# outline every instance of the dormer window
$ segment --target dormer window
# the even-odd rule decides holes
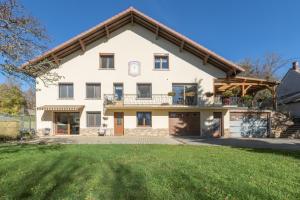
[[[100,54],[100,69],[114,69],[114,54]]]
[[[169,68],[169,59],[168,55],[161,54],[163,55],[154,55],[154,69],[157,70],[168,70]]]

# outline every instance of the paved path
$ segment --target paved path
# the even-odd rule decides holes
[[[149,137],[151,136],[51,136],[47,137],[43,137],[36,140],[33,140],[27,143],[38,143],[42,142],[49,143],[72,144],[158,144],[179,145],[177,144],[186,145],[209,145],[224,146],[242,148],[252,148],[275,149],[296,150],[300,150],[300,139],[282,139],[260,138],[262,139],[254,138],[224,138],[218,139],[210,138],[206,139],[194,137],[173,137],[169,136],[163,137],[155,136]]]
[[[135,136],[57,136],[53,137],[43,137],[38,140],[43,141],[48,143],[52,143],[73,144],[173,144],[171,145],[178,144],[182,144],[180,141],[176,140],[171,137],[165,137]]]

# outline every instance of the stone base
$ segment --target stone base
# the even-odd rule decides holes
[[[124,134],[124,135],[133,136],[168,136],[169,134],[169,130],[167,129],[156,129],[145,127],[146,128],[142,127],[144,128],[139,128],[125,129]]]

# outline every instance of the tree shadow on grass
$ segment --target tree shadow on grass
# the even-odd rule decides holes
[[[112,185],[112,189],[113,193],[112,195],[113,199],[149,199],[148,191],[145,178],[142,173],[138,171],[134,171],[133,169],[126,165],[118,163],[111,163],[110,165],[112,170],[114,174],[114,179]]]
[[[39,150],[39,151],[44,153],[48,151],[57,150],[61,150],[63,147],[63,145],[59,144],[54,144],[50,145],[44,144],[13,144],[15,145],[9,144],[11,145],[0,145],[0,154],[3,153],[17,153],[21,151],[35,150]]]

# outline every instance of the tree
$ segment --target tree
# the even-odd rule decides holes
[[[242,61],[238,64],[246,70],[245,72],[241,73],[241,76],[246,76],[250,77],[261,78],[271,80],[278,80],[279,78],[276,72],[280,69],[288,64],[291,60],[292,59],[284,59],[279,55],[275,53],[269,53],[267,54],[261,58],[257,59],[253,59],[247,58]]]
[[[5,83],[0,85],[0,113],[3,113],[15,115],[19,114],[21,110],[25,105],[25,99],[18,83],[10,81],[8,81]]]
[[[13,77],[34,83],[36,77],[37,77],[46,84],[57,81],[60,77],[55,73],[51,73],[50,70],[59,66],[52,61],[44,59],[37,63],[29,63],[30,60],[39,55],[46,50],[46,45],[49,40],[45,30],[37,20],[26,12],[23,6],[19,4],[16,0],[0,0],[0,53],[1,57],[0,62],[0,73],[6,77]],[[27,63],[27,68],[21,68],[21,66]]]
[[[36,105],[35,98],[35,89],[32,87],[31,87],[28,89],[24,92],[23,91],[23,95],[25,100],[25,105],[26,109],[34,110]]]

